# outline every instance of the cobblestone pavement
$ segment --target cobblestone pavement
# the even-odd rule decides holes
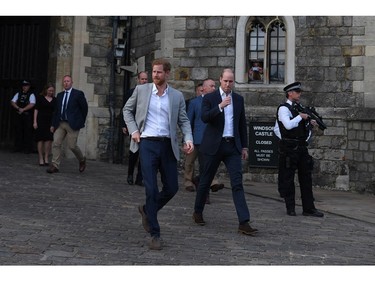
[[[195,193],[186,192],[181,186],[179,192],[159,214],[159,218],[164,248],[160,251],[150,251],[148,247],[149,237],[143,230],[137,207],[144,199],[144,188],[139,186],[130,186],[126,184],[126,166],[93,161],[88,161],[86,172],[79,174],[78,163],[75,159],[63,159],[60,172],[52,175],[46,173],[46,167],[37,166],[37,155],[14,154],[2,151],[0,157],[0,265],[7,265],[371,265],[375,265],[375,224],[330,213],[326,213],[324,218],[303,217],[300,213],[295,217],[290,217],[285,214],[284,204],[278,200],[261,196],[256,196],[247,191],[247,199],[251,214],[251,225],[259,229],[259,234],[254,237],[237,234],[238,224],[230,189],[226,188],[216,193],[211,193],[211,205],[207,205],[204,214],[206,226],[195,225],[192,220],[192,216]],[[251,184],[246,183],[246,191],[251,189]]]

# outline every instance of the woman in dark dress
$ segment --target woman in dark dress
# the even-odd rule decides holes
[[[52,121],[52,116],[55,109],[56,104],[55,91],[55,86],[50,83],[44,87],[43,91],[37,98],[36,104],[34,112],[34,119],[33,126],[35,130],[35,141],[37,142],[37,146],[39,158],[39,166],[49,166],[49,156],[53,139],[53,134],[50,129]]]

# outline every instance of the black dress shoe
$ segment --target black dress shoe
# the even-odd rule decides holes
[[[317,209],[310,209],[312,210],[303,211],[302,215],[303,214],[305,216],[321,217],[325,216],[324,215],[321,211],[320,213]]]
[[[204,222],[203,216],[204,215],[200,214],[194,212],[193,215],[193,219],[196,224],[204,226],[202,225],[205,225],[205,220]]]
[[[136,180],[135,185],[142,186],[143,186],[143,181]]]
[[[215,184],[210,187],[212,192],[216,192],[224,188],[224,184]]]
[[[130,175],[127,177],[127,181],[129,185],[133,185],[134,184],[133,177],[134,176]]]
[[[293,210],[287,210],[287,215],[292,216],[296,216],[296,212]]]
[[[135,184],[139,186],[143,186],[143,179],[138,173],[135,181]]]

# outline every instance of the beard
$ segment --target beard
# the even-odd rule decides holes
[[[166,80],[162,78],[159,78],[153,77],[153,80],[154,84],[160,86],[164,84]]]

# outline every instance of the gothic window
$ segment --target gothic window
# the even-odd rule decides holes
[[[247,87],[251,86],[260,87],[282,87],[286,84],[291,83],[295,81],[295,28],[293,17],[289,16],[278,17],[274,16],[264,16],[260,17],[254,16],[239,16],[236,31],[236,50],[235,67],[236,87]],[[254,71],[260,70],[264,73],[250,77],[249,76],[251,67],[255,67]]]
[[[249,34],[249,67],[248,76],[249,82],[253,82],[258,83],[263,81],[263,71],[265,44],[264,46],[265,40],[265,29],[263,24],[256,20],[251,24],[251,28]]]
[[[269,79],[271,83],[274,82],[279,82],[283,83],[285,75],[285,25],[279,20],[275,20],[277,21],[272,22],[269,29],[269,71],[270,75]]]
[[[247,63],[248,83],[252,84],[254,83],[261,84],[284,83],[285,76],[286,40],[286,30],[283,21],[277,17],[250,17],[247,27],[248,48]]]

